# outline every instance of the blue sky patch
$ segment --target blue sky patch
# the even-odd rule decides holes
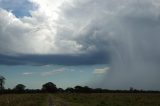
[[[32,3],[27,0],[4,0],[0,1],[0,8],[6,9],[8,11],[12,11],[13,14],[17,17],[30,16],[30,10],[32,10],[36,9],[36,8],[33,3]]]

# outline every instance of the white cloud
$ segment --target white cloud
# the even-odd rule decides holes
[[[65,71],[65,68],[61,68],[59,69],[58,69],[51,71],[42,72],[41,75],[45,77],[46,76],[50,76],[61,73]]]
[[[106,67],[104,68],[96,69],[92,72],[95,74],[103,74],[108,72],[109,70],[110,72],[110,67]]]
[[[11,11],[7,11],[3,9],[0,9],[0,28],[1,26],[0,33],[0,49],[1,49],[0,53],[3,54],[62,54],[66,54],[79,53],[79,50],[82,46],[75,41],[71,39],[70,40],[62,39],[57,39],[57,29],[58,27],[56,22],[59,16],[58,11],[60,11],[58,7],[65,1],[63,0],[58,0],[60,1],[52,0],[53,1],[45,0],[40,0],[42,1],[36,0],[30,0],[36,5],[38,5],[38,9],[34,11],[31,11],[31,17],[27,16],[20,18],[15,17],[15,16]]]
[[[29,72],[25,72],[23,73],[22,74],[22,75],[27,76],[33,75],[35,73]]]

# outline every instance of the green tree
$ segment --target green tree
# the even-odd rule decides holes
[[[42,86],[42,90],[48,92],[57,92],[57,88],[55,84],[51,82],[49,82],[43,85]]]
[[[16,91],[20,92],[24,91],[26,86],[22,84],[17,84],[14,89]]]

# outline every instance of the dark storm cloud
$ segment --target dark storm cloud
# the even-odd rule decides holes
[[[12,56],[0,55],[0,64],[7,65],[86,65],[103,64],[108,64],[110,60],[109,55],[109,53],[107,56],[105,52],[96,52],[94,53],[89,54],[75,55],[26,55]]]
[[[73,38],[80,44],[83,45],[81,50],[101,50],[101,49],[109,51],[111,55],[111,59],[110,63],[111,71],[107,73],[102,82],[94,85],[95,86],[101,86],[113,89],[119,88],[124,89],[128,88],[132,86],[139,89],[160,89],[160,81],[159,83],[160,77],[160,68],[159,64],[160,58],[160,42],[159,43],[160,37],[160,2],[157,0],[112,0],[114,1],[108,0],[99,0],[98,2],[95,0],[88,0],[86,3],[80,1],[76,2],[74,6],[65,7],[62,17],[66,17],[60,21],[68,24],[68,26],[75,26],[78,36],[77,38]],[[70,33],[70,27],[69,30]]]

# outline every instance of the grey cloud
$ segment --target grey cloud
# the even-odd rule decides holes
[[[97,0],[78,0],[68,4],[65,2],[58,8],[61,10],[56,13],[60,16],[54,23],[47,20],[52,20],[52,18],[47,18],[37,11],[37,14],[32,14],[32,17],[26,19],[27,21],[22,22],[29,22],[29,20],[33,20],[31,22],[38,17],[43,17],[43,22],[39,21],[35,24],[31,24],[32,27],[36,27],[42,25],[45,27],[37,33],[32,33],[29,38],[24,36],[25,41],[30,44],[25,43],[23,47],[24,47],[27,54],[32,54],[31,50],[32,51],[36,48],[35,54],[43,51],[44,48],[48,47],[47,52],[52,55],[26,55],[18,57],[2,55],[1,63],[12,64],[29,64],[33,63],[44,64],[53,64],[70,65],[101,64],[110,63],[111,71],[109,71],[105,77],[103,82],[96,85],[100,86],[112,88],[128,88],[131,86],[142,89],[160,89],[159,77],[160,75],[159,69],[160,53],[160,42],[159,44],[160,35],[159,37],[160,31],[160,4],[159,0]],[[48,35],[50,40],[43,39],[37,42],[36,39],[45,37],[41,35]],[[14,52],[10,48],[12,47],[11,44],[16,45],[13,43],[8,43],[8,52]],[[3,49],[7,49],[1,46],[0,47],[1,53],[4,54]],[[17,50],[15,46],[17,53],[21,53],[24,49]],[[52,33],[55,27],[56,29],[56,33]],[[48,27],[49,23],[51,23],[51,27]],[[7,33],[0,35],[1,37]],[[40,37],[34,37],[40,35]],[[10,38],[6,38],[6,41]],[[39,22],[42,24],[37,24]],[[32,40],[32,35],[34,36]],[[30,40],[25,40],[27,38]],[[43,41],[43,47],[41,43],[42,43]],[[30,49],[26,49],[27,47]]]
[[[109,55],[109,53],[107,56],[105,52],[94,52],[96,53],[92,53],[77,55],[22,55],[14,56],[0,55],[0,64],[9,65],[38,65],[36,66],[41,65],[39,66],[44,65],[67,65],[71,66],[76,65],[74,66],[81,65],[86,65],[103,64],[108,64],[110,60]]]
[[[82,50],[86,51],[99,50],[105,50],[110,52],[111,56],[111,60],[110,64],[111,66],[111,70],[105,78],[103,82],[98,84],[97,86],[102,86],[112,88],[119,88],[124,89],[128,88],[132,86],[139,89],[160,89],[159,77],[160,73],[159,71],[160,67],[159,68],[160,47],[157,45],[160,45],[159,41],[160,37],[159,35],[160,33],[160,16],[159,9],[160,11],[159,1],[155,0],[117,0],[112,1],[106,0],[99,0],[98,2],[95,0],[89,0],[86,2],[81,1],[75,2],[74,6],[65,7],[62,16],[61,22],[66,23],[68,31],[66,30],[72,37],[77,42],[82,45]],[[63,33],[60,33],[61,36],[63,37]],[[78,36],[73,35],[77,34]]]

